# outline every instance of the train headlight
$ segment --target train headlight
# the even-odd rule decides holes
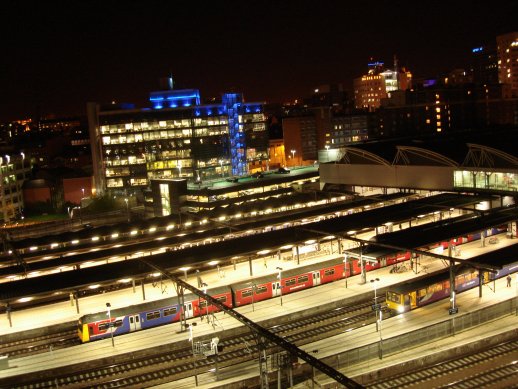
[[[400,305],[399,307],[398,305],[397,312],[399,313],[403,313],[404,311],[404,307]]]

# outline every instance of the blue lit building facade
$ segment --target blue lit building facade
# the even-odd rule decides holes
[[[268,136],[262,103],[244,103],[242,95],[234,93],[223,94],[221,104],[201,104],[200,93],[194,89],[181,90],[168,90],[150,93],[151,107],[146,109],[124,108],[114,106],[102,107],[94,103],[88,104],[88,112],[96,189],[99,194],[108,191],[112,193],[135,194],[148,187],[152,179],[171,179],[180,178],[196,182],[232,176],[241,176],[249,173],[249,166],[262,166],[262,162],[268,160]]]

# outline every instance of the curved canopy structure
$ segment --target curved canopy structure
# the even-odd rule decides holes
[[[462,166],[467,167],[494,168],[507,168],[518,169],[518,158],[505,152],[504,151],[487,146],[472,143],[468,143],[469,151],[462,165]]]
[[[343,147],[344,154],[339,163],[354,164],[371,164],[388,166],[392,165],[387,160],[383,158],[378,155],[363,149],[352,147]]]
[[[458,167],[459,164],[453,160],[443,155],[433,151],[423,148],[411,146],[397,146],[397,153],[393,163],[395,165],[414,165],[437,166],[443,166]]]

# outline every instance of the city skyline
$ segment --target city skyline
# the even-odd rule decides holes
[[[518,9],[514,1],[477,2],[469,1],[438,1],[423,8],[402,2],[373,1],[367,6],[327,0],[316,5],[308,1],[274,3],[265,1],[225,2],[219,6],[199,4],[181,6],[137,3],[126,4],[122,7],[95,1],[66,8],[27,2],[2,4],[2,14],[10,16],[0,26],[6,44],[0,74],[0,121],[52,115],[61,116],[85,114],[86,102],[130,102],[146,108],[149,92],[159,89],[158,79],[172,74],[177,88],[198,88],[204,98],[217,97],[227,91],[242,91],[246,101],[284,102],[309,95],[314,88],[322,84],[342,83],[345,89],[352,90],[352,79],[365,73],[370,57],[382,61],[392,68],[393,55],[418,78],[434,76],[465,65],[472,48],[495,41],[497,35],[517,30],[515,19]]]

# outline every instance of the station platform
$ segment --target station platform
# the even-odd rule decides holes
[[[0,315],[0,335],[11,334],[22,331],[74,321],[86,314],[105,311],[107,302],[111,303],[112,309],[176,296],[176,292],[173,281],[167,280],[157,280],[154,286],[150,284],[145,285],[145,300],[141,285],[80,298],[79,303],[79,314],[75,303],[69,300],[58,303],[22,310],[11,311],[11,327],[6,314]],[[270,276],[274,279],[278,274],[276,267],[282,267],[285,271],[298,267],[312,264],[339,257],[337,243],[335,241],[321,244],[321,251],[300,255],[299,265],[293,255],[286,253],[279,259],[276,254],[257,259],[252,261],[253,277]],[[208,285],[208,289],[229,284],[251,280],[249,262],[241,262],[234,266],[216,267],[212,270],[198,274],[202,281]],[[441,261],[424,259],[418,269],[422,273],[416,274],[410,271],[404,273],[384,275],[377,287],[382,288],[387,285],[440,269],[443,265]],[[468,258],[518,242],[518,239],[509,239],[503,234],[499,234],[497,244],[482,247],[479,241],[463,244],[460,249],[462,253],[458,258]],[[198,285],[197,273],[187,272],[187,282],[194,286]],[[374,236],[373,231],[358,236],[366,240]],[[367,273],[367,277],[381,278],[373,275],[379,271]],[[354,283],[354,277],[350,277],[347,282]],[[438,249],[433,251],[439,254],[444,254]],[[379,272],[385,271],[381,268]]]
[[[55,350],[33,356],[16,359],[9,361],[9,369],[0,371],[0,378],[55,368],[134,351],[187,340],[189,333],[180,332],[180,323],[173,324],[121,336],[114,338],[115,346],[113,347],[110,338],[61,350]],[[282,302],[277,298],[238,308],[237,311],[256,322],[309,309],[333,301],[344,301],[360,294],[374,294],[373,285],[369,282],[360,285],[360,275],[347,279],[347,288],[344,280],[283,296]],[[403,331],[426,324],[444,317],[448,313],[442,302],[430,307],[383,321],[384,333],[389,337],[391,332]],[[34,319],[37,318],[39,326],[49,325],[74,319],[76,308],[64,303],[51,308],[43,307],[35,310],[31,313],[22,312],[13,318],[13,324],[21,323],[18,328],[23,328],[22,323],[26,320],[32,323],[24,328],[35,328]],[[461,310],[472,309],[513,297],[516,292],[514,288],[506,288],[503,280],[498,280],[495,293],[485,287],[483,297],[478,299],[478,290],[458,294],[458,303]],[[317,345],[304,346],[311,350],[316,346],[320,351],[318,357],[323,359],[327,352],[336,352],[332,349],[339,344],[350,348],[362,342],[367,342],[378,335],[371,325],[344,335],[339,341],[331,339]],[[200,318],[192,319],[197,321],[193,336],[207,338],[215,335],[221,330],[229,330],[241,326],[240,322],[221,312],[216,314],[215,327]],[[411,270],[404,273],[390,273],[390,268],[384,268],[367,273],[367,280],[378,278],[378,289],[417,276]],[[478,241],[468,243],[462,246],[462,257],[467,258],[507,245],[518,243],[517,239],[508,239],[500,237],[497,245],[481,247]],[[96,298],[91,307],[104,307],[106,301],[111,300],[112,306],[117,302],[126,305],[131,304],[122,292],[116,300],[116,294],[106,294]],[[445,266],[441,261],[427,258],[420,264],[430,272]],[[213,280],[228,283],[233,269],[223,269],[226,274],[222,281],[218,272],[211,275],[203,275],[204,280]],[[229,369],[234,380],[239,380],[241,373],[238,369]],[[249,278],[248,264],[243,264],[241,277]],[[265,270],[271,268],[275,269],[274,262],[268,262]],[[182,387],[193,388],[192,379]],[[219,383],[211,382],[205,387],[218,387]],[[86,305],[85,298],[80,300],[83,310]],[[6,326],[5,315],[2,321],[2,331]],[[193,277],[189,281],[193,283],[197,280]],[[208,380],[214,381],[214,377],[209,377]],[[28,315],[23,318],[22,314]]]

